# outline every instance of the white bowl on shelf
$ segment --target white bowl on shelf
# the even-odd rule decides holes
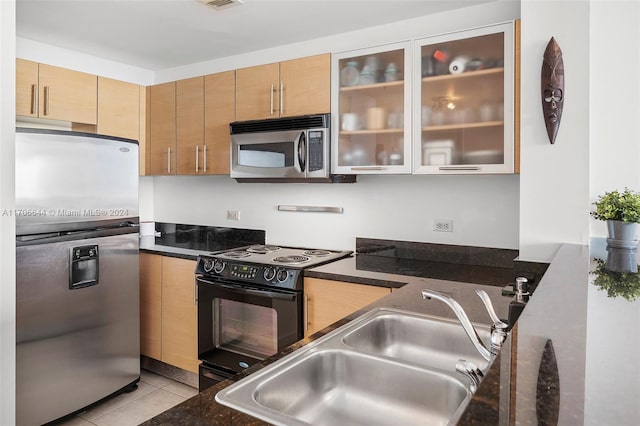
[[[476,150],[472,151],[468,151],[463,153],[463,160],[465,164],[499,164],[503,163],[504,159],[504,155],[502,150]]]

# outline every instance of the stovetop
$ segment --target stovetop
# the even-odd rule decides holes
[[[210,257],[221,259],[234,260],[239,260],[245,262],[276,266],[285,266],[293,268],[306,268],[310,266],[314,266],[348,256],[352,253],[348,251],[336,251],[317,249],[312,249],[283,247],[272,245],[252,245],[227,251],[212,253]]]
[[[346,257],[351,255],[352,251],[340,251],[284,247],[269,245],[252,245],[229,250],[199,256],[196,270],[196,274],[219,281],[254,284],[269,287],[298,290],[302,289],[303,269],[316,266]]]

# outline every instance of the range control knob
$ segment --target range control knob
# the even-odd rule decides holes
[[[265,280],[268,281],[272,281],[276,276],[276,270],[272,267],[267,267],[264,269],[264,273],[263,275]]]
[[[288,276],[288,274],[287,270],[279,270],[277,274],[277,278],[278,282],[282,282],[281,283],[287,280]]]
[[[205,259],[203,262],[203,268],[206,273],[211,272],[214,266],[214,261],[211,259]]]
[[[216,260],[213,268],[214,272],[218,274],[222,272],[224,269],[226,265],[226,263],[220,260]]]

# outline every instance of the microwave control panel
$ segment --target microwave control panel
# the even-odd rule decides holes
[[[311,172],[321,170],[324,168],[323,159],[324,161],[323,133],[325,133],[321,130],[309,130],[308,133],[308,171]]]

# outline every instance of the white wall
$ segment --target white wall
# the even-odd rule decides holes
[[[590,27],[590,44],[591,48],[590,69],[591,76],[590,147],[590,197],[592,202],[605,191],[627,187],[640,191],[640,81],[640,2],[635,1],[591,2]],[[631,410],[640,418],[640,407],[637,403],[637,396],[640,389],[640,374],[628,371],[625,377],[620,377],[614,369],[609,369],[610,354],[614,352],[623,355],[630,366],[640,358],[640,347],[622,344],[615,347],[607,337],[612,327],[618,327],[622,324],[639,324],[640,316],[634,305],[621,298],[610,299],[594,286],[589,286],[589,302],[590,321],[587,326],[587,352],[585,375],[585,425],[596,425],[610,422],[623,412]],[[591,219],[591,235],[607,236],[604,222]],[[599,396],[604,392],[615,397],[616,404],[602,406]],[[602,52],[614,62],[603,60]],[[627,384],[623,387],[619,386],[620,381]]]
[[[356,236],[401,240],[518,249],[518,175],[505,176],[359,176],[356,184],[257,184],[237,183],[228,177],[154,177],[154,215],[156,221],[238,227],[267,230],[267,243],[333,249],[354,249]],[[284,212],[276,210],[279,204],[344,207],[344,214]],[[453,219],[453,233],[433,231],[433,219]],[[227,209],[240,210],[240,221],[226,220]]]
[[[268,243],[326,248],[354,249],[356,236],[465,245],[471,245],[518,249],[518,176],[359,176],[357,184],[238,184],[228,178],[218,177],[202,177],[154,178],[154,219],[161,221],[266,229]],[[507,21],[519,18],[519,3],[501,1],[435,15],[419,17],[396,23],[286,46],[164,71],[156,73],[156,83],[330,51],[336,52],[417,38]],[[294,213],[277,211],[277,204],[324,205],[344,207],[344,214]],[[447,233],[433,231],[433,219],[454,219],[453,232]],[[227,221],[226,209],[241,210],[241,221]]]
[[[594,201],[604,192],[627,187],[640,191],[640,105],[640,1],[593,1],[591,5],[590,24],[590,110],[590,202]],[[591,219],[591,235],[607,236],[605,222]]]
[[[15,51],[16,57],[56,66],[129,82],[142,85],[151,85],[154,81],[154,74],[152,71],[129,65],[66,49],[59,47],[38,42],[20,37],[16,37],[15,44]]]
[[[216,177],[140,178],[140,220],[170,221],[225,226],[247,227],[267,230],[269,243],[303,245],[326,248],[353,248],[357,236],[510,248],[518,248],[518,176],[445,177],[405,176],[377,177],[360,177],[356,185],[238,184],[228,178]],[[503,0],[435,15],[419,17],[396,23],[222,59],[157,72],[151,78],[148,71],[19,38],[17,46],[17,56],[23,58],[141,84],[158,83],[330,51],[336,52],[434,35],[512,20],[519,17],[519,1]],[[346,212],[340,216],[276,212],[276,204],[326,204],[343,206]],[[432,219],[454,219],[453,233],[437,233],[432,230]],[[226,220],[226,209],[241,209],[241,221],[232,222]],[[209,194],[213,199],[201,201],[202,194]],[[250,204],[249,199],[259,200]]]
[[[517,19],[520,15],[520,5],[518,0],[498,0],[493,2],[427,16],[421,16],[411,19],[351,32],[316,39],[303,42],[195,64],[156,72],[155,81],[159,83],[244,67],[274,62],[328,52],[339,52],[446,33]]]
[[[589,35],[589,1],[554,1],[522,0],[521,5],[522,33],[521,38],[521,168],[520,191],[520,257],[531,261],[549,261],[561,243],[587,244],[589,237],[589,91]],[[565,97],[563,114],[559,132],[554,145],[549,144],[542,116],[540,96],[540,77],[543,53],[552,35],[562,49],[565,68]]]
[[[0,396],[0,425],[11,425],[15,423],[15,294],[15,221],[13,216],[2,213],[11,212],[15,204],[14,152],[15,126],[15,0],[1,0],[0,5],[0,166]]]
[[[636,2],[583,0],[561,1],[524,0],[520,2],[504,0],[432,16],[419,17],[398,23],[253,53],[156,72],[151,79],[156,83],[328,51],[335,52],[489,24],[522,17],[522,56],[521,173],[518,186],[512,177],[494,177],[492,182],[499,182],[494,189],[484,188],[488,200],[517,200],[518,208],[508,201],[504,206],[494,204],[477,213],[471,222],[462,213],[468,204],[443,198],[419,207],[429,217],[458,213],[453,234],[415,233],[416,225],[407,220],[395,221],[393,228],[382,224],[374,215],[375,235],[415,236],[414,240],[436,239],[440,242],[487,245],[519,246],[522,259],[549,261],[561,242],[587,244],[590,232],[589,209],[597,194],[614,187],[639,186],[637,169],[638,151],[638,50],[625,50],[638,38]],[[199,178],[187,189],[167,179],[147,178],[141,185],[141,213],[146,220],[169,220],[177,216],[183,221],[222,225],[230,225],[224,217],[215,220],[198,211],[196,189],[209,187],[211,181],[223,190],[230,203],[243,204],[242,200],[236,198],[233,184],[224,184],[214,178]],[[564,53],[566,76],[566,94],[564,114],[556,145],[548,143],[541,112],[539,93],[542,53],[551,36],[555,37]],[[414,211],[409,184],[391,190],[396,179],[418,184],[429,178],[411,177],[366,177],[353,186],[366,195],[369,185],[381,185],[381,193],[399,200],[398,211]],[[81,69],[89,62],[84,55],[53,50],[19,39],[17,56]],[[269,234],[280,240],[277,222],[281,216],[272,216],[273,204],[255,209],[243,208],[242,220],[231,225],[276,226]],[[150,79],[147,72],[112,63],[105,65],[98,63],[95,69],[83,70],[143,84]],[[438,183],[440,194],[453,193],[471,194],[465,187],[477,178],[463,177],[455,182]],[[472,224],[490,224],[495,218],[506,223],[498,235],[467,234]],[[182,199],[195,207],[178,215],[172,209],[172,199]],[[626,68],[611,76],[612,68],[610,56],[624,56]],[[330,219],[342,223],[337,229],[347,229],[355,236],[358,224],[345,222],[349,217],[346,212],[341,219]],[[281,186],[282,198],[294,199],[299,192],[294,184]],[[310,198],[326,199],[325,191],[336,185],[305,190]],[[300,227],[309,216],[290,217],[286,220],[295,228]],[[511,213],[516,210],[520,216],[514,229]],[[600,223],[593,223],[593,233],[604,232]],[[614,15],[610,12],[621,7],[631,8]],[[326,240],[314,237],[310,244]],[[448,206],[452,213],[439,206]],[[605,51],[608,59],[601,60]],[[253,216],[264,219],[248,220]],[[597,13],[589,13],[592,6]],[[494,230],[487,226],[488,234]]]

